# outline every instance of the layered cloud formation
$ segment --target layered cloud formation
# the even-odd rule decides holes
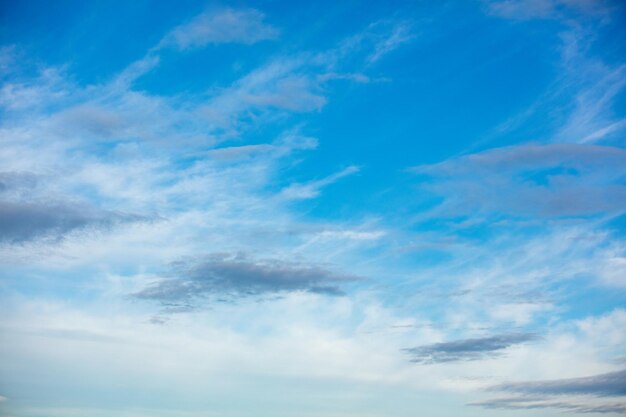
[[[370,417],[418,415],[458,416],[621,415],[626,409],[624,358],[626,351],[626,168],[624,96],[625,81],[623,5],[612,1],[506,0],[439,5],[268,2],[227,6],[183,2],[176,9],[153,2],[107,6],[92,1],[74,9],[62,4],[27,3],[3,6],[3,43],[0,53],[0,414],[10,416],[261,416]]]

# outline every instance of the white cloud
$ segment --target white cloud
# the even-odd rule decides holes
[[[601,0],[494,0],[486,0],[487,6],[491,14],[501,17],[516,19],[530,19],[565,18],[568,12],[572,12],[599,17],[602,17],[611,11],[610,1]]]
[[[585,143],[596,142],[603,139],[608,136],[614,133],[621,131],[626,125],[626,118],[610,123],[606,126],[600,128],[594,131],[583,137],[580,141],[580,143]]]
[[[271,40],[277,38],[279,34],[278,29],[264,22],[265,18],[264,14],[254,9],[228,9],[211,10],[198,15],[189,22],[176,28],[164,37],[158,47],[173,46],[183,50],[197,47],[201,47],[211,43],[236,43],[251,44],[265,40]]]
[[[606,259],[601,272],[601,277],[604,283],[611,286],[626,288],[626,257],[619,255],[619,248],[614,255],[608,254],[607,259]]]
[[[314,295],[294,294],[272,302],[235,305],[218,305],[210,312],[178,315],[167,325],[154,325],[149,322],[149,313],[124,307],[122,312],[119,299],[111,299],[77,309],[61,304],[31,300],[23,303],[0,323],[4,334],[8,336],[0,346],[0,368],[5,376],[21,383],[29,375],[36,375],[40,382],[51,385],[54,394],[62,402],[83,391],[87,399],[104,384],[116,391],[118,386],[132,397],[120,396],[111,407],[129,408],[124,398],[139,398],[134,406],[148,406],[154,402],[150,393],[166,390],[168,399],[175,401],[185,400],[193,408],[198,407],[208,390],[230,399],[241,394],[241,388],[270,381],[273,387],[280,386],[286,381],[297,379],[309,386],[305,395],[328,395],[340,386],[350,392],[358,392],[358,386],[388,386],[390,390],[400,382],[419,381],[415,376],[428,370],[407,368],[402,356],[396,354],[396,347],[407,334],[353,334],[353,327],[366,328],[403,320],[371,300],[330,299]],[[48,364],[44,369],[36,366],[42,361]],[[306,401],[300,394],[296,394],[297,401]],[[148,404],[140,398],[152,398]],[[5,359],[11,357],[11,367]],[[33,321],[36,313],[41,318]],[[233,383],[224,385],[224,379]]]
[[[615,7],[617,17],[620,12],[611,2],[593,1],[525,1],[488,2],[492,7],[513,5],[521,11],[532,11],[534,7],[526,7],[527,3],[547,6],[551,16],[554,7],[555,18],[562,18],[563,30],[556,35],[560,60],[557,75],[542,94],[524,110],[506,120],[498,126],[479,144],[483,145],[492,139],[532,126],[544,126],[542,133],[537,139],[543,142],[620,144],[624,142],[621,136],[626,125],[624,121],[626,116],[620,108],[616,106],[618,97],[623,92],[626,85],[626,65],[598,53],[601,29]],[[593,19],[589,20],[570,16],[565,11],[582,7],[593,15],[602,17],[599,22]]]
[[[279,197],[288,200],[310,199],[317,197],[320,193],[322,188],[334,183],[342,178],[359,172],[359,168],[356,166],[350,166],[334,174],[328,176],[319,180],[312,181],[304,184],[292,184],[282,190],[281,191]]]
[[[28,82],[16,82],[8,81],[4,83],[0,89],[0,106],[10,111],[39,110],[45,106],[56,102],[58,103],[67,99],[67,84],[60,70],[55,68],[47,68],[42,71],[37,78]]]
[[[30,199],[66,199],[79,200],[107,210],[146,214],[155,220],[148,225],[128,224],[113,231],[74,230],[51,248],[40,241],[27,242],[17,248],[4,244],[0,249],[2,260],[18,264],[34,256],[39,264],[67,268],[103,262],[113,267],[137,264],[149,269],[201,249],[207,251],[253,249],[261,240],[270,257],[274,251],[282,252],[287,241],[302,257],[317,256],[326,260],[343,256],[349,246],[338,243],[346,239],[346,234],[327,234],[316,246],[317,253],[305,246],[320,231],[338,229],[333,225],[313,225],[294,219],[280,191],[273,196],[270,186],[282,169],[289,166],[297,153],[315,149],[318,141],[292,128],[260,143],[244,143],[239,146],[215,146],[229,139],[245,140],[245,131],[293,112],[317,110],[326,102],[323,88],[330,63],[305,53],[295,57],[279,57],[213,94],[190,97],[167,97],[134,90],[132,81],[156,67],[160,58],[154,51],[130,65],[106,84],[80,86],[68,81],[63,72],[53,68],[45,69],[40,77],[14,84],[11,91],[5,90],[3,105],[16,114],[0,131],[4,146],[0,147],[0,162],[4,171],[32,173],[46,178],[45,193],[40,189],[32,190]],[[357,167],[350,167],[329,177],[293,186],[290,191],[312,198],[319,195],[323,187],[357,171]],[[350,235],[351,251],[358,250],[359,244],[375,240],[362,230]],[[235,122],[232,130],[224,130],[219,118]],[[342,225],[342,229],[360,228],[358,222]],[[209,246],[202,243],[207,235],[214,235]]]
[[[374,49],[365,60],[369,64],[373,64],[380,60],[384,56],[398,48],[403,44],[412,40],[415,36],[413,29],[409,23],[404,22],[393,25],[389,34],[384,35],[374,41]]]
[[[611,68],[600,61],[585,59],[580,51],[576,51],[564,62],[565,70],[573,76],[569,83],[578,85],[578,90],[575,95],[575,107],[555,136],[555,141],[586,143],[599,141],[620,130],[626,125],[623,120],[616,120],[613,106],[616,96],[621,93],[626,85],[626,64]],[[569,48],[581,48],[575,45],[579,40],[573,40],[567,35],[564,42],[574,44]],[[572,37],[587,35],[583,34],[573,34]]]

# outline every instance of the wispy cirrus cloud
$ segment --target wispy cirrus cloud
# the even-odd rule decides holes
[[[235,82],[230,86],[219,91],[198,109],[198,114],[206,118],[207,122],[215,128],[233,134],[241,132],[253,121],[271,120],[278,113],[301,113],[317,111],[323,108],[327,101],[322,82],[316,78],[316,74],[324,71],[324,63],[314,62],[309,62],[306,53],[296,57],[280,57],[252,71]]]
[[[355,166],[350,166],[338,172],[321,179],[302,184],[292,184],[284,188],[280,192],[279,197],[288,200],[298,200],[315,198],[320,195],[321,189],[336,182],[344,177],[355,174],[359,172],[359,167]]]
[[[621,133],[626,125],[624,121],[626,116],[618,105],[619,95],[624,91],[626,62],[622,59],[614,59],[610,53],[606,55],[599,53],[601,41],[598,35],[604,25],[621,21],[623,13],[618,2],[611,1],[565,0],[507,0],[485,2],[490,13],[498,17],[517,20],[552,19],[557,20],[562,28],[554,38],[554,53],[560,55],[558,74],[542,94],[527,108],[498,126],[491,136],[499,136],[539,124],[549,128],[540,133],[540,140],[548,142],[623,144]],[[538,136],[532,130],[531,136]]]
[[[409,42],[414,39],[416,35],[413,26],[410,22],[405,21],[403,22],[395,22],[391,24],[388,22],[380,22],[370,25],[371,37],[373,38],[374,50],[366,57],[366,64],[374,64],[384,56],[398,48],[402,45]],[[390,30],[386,30],[390,25]],[[382,32],[379,28],[383,28]]]
[[[616,105],[617,96],[626,88],[626,61],[606,62],[600,57],[595,57],[588,52],[593,48],[595,37],[593,31],[583,26],[575,26],[559,35],[562,43],[561,52],[561,65],[563,70],[562,81],[563,94],[574,98],[571,104],[571,110],[555,134],[553,140],[560,142],[597,143],[613,138],[624,127],[623,122],[625,115]]]
[[[307,51],[291,55],[277,57],[235,81],[228,87],[219,90],[198,110],[214,128],[225,131],[230,135],[235,135],[242,131],[252,120],[271,120],[281,114],[314,112],[322,110],[328,101],[328,86],[331,81],[346,80],[358,83],[365,83],[371,81],[369,77],[361,72],[355,72],[353,68],[346,72],[339,72],[338,68],[345,68],[346,62],[353,61],[359,62],[356,68],[361,70],[413,38],[409,23],[384,21],[370,25],[359,33],[340,42],[333,48],[318,52]]]

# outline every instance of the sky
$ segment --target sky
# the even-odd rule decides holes
[[[626,4],[619,0],[314,1],[110,0],[65,1],[0,1],[0,417],[493,417],[616,416],[626,414]]]

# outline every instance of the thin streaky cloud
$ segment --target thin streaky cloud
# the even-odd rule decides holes
[[[469,404],[489,409],[518,410],[545,409],[553,408],[581,414],[594,413],[623,413],[626,409],[626,370],[576,378],[504,383],[490,387],[487,391],[498,392],[505,392],[511,395],[519,395],[490,399]]]
[[[626,370],[577,378],[562,379],[541,381],[516,382],[500,384],[490,388],[491,391],[501,391],[513,393],[528,394],[555,395],[585,395],[608,396],[626,396]]]
[[[470,403],[467,405],[474,406],[478,406],[486,409],[499,410],[510,410],[517,411],[547,409],[554,409],[576,414],[586,415],[595,413],[599,414],[622,415],[626,410],[626,404],[619,402],[600,402],[592,404],[593,400],[571,400],[567,401],[561,400],[554,400],[547,397],[529,397],[511,398],[507,397]]]
[[[344,295],[341,285],[358,279],[357,277],[335,273],[320,266],[297,262],[289,262],[278,260],[254,260],[243,254],[214,254],[198,259],[178,261],[172,265],[171,278],[166,278],[151,285],[134,295],[136,298],[166,302],[194,301],[209,296],[217,296],[237,299],[243,297],[277,294],[288,292],[300,291],[328,295]]]
[[[409,355],[411,362],[426,364],[445,363],[450,362],[483,360],[498,357],[502,355],[506,349],[512,346],[537,340],[539,335],[531,333],[512,333],[480,338],[465,339],[403,349],[403,351]]]
[[[361,169],[356,166],[350,166],[338,172],[321,179],[302,184],[301,183],[291,184],[280,191],[279,197],[288,200],[297,200],[314,198],[320,195],[322,188],[332,184],[340,180],[345,177],[358,173]]]

